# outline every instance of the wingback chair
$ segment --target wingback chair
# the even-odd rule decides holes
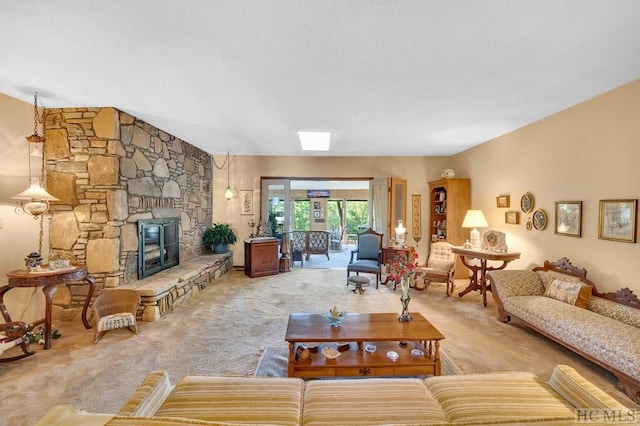
[[[452,244],[445,242],[436,242],[431,244],[429,255],[426,263],[426,267],[419,268],[419,276],[423,278],[424,288],[415,287],[420,290],[426,289],[431,282],[442,282],[447,284],[446,293],[449,297],[454,290],[454,277],[456,261],[456,255],[451,251]]]
[[[376,288],[378,288],[379,281],[381,280],[381,254],[383,234],[376,232],[370,228],[358,235],[358,245],[356,249],[351,251],[350,261],[347,267],[347,280],[351,272],[355,272],[357,276],[360,273],[368,273],[375,274],[376,278]]]

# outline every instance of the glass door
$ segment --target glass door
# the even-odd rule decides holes
[[[290,231],[291,218],[292,210],[289,198],[290,190],[289,180],[279,179],[263,179],[261,191],[262,196],[261,205],[261,220],[267,222],[267,228],[270,234],[280,240],[282,233]]]

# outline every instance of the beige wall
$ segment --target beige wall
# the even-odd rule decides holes
[[[9,198],[24,190],[29,186],[28,173],[28,144],[24,137],[33,134],[33,104],[26,103],[7,96],[0,93],[0,144],[2,151],[0,158],[0,220],[2,224],[0,228],[0,285],[7,284],[6,272],[24,267],[24,259],[29,252],[38,251],[39,241],[39,222],[28,215],[17,215],[15,211],[16,203]],[[4,299],[12,318],[32,321],[41,317],[44,310],[44,297],[41,291],[34,292],[33,289],[14,289],[7,293]],[[43,243],[43,254],[48,255],[48,243],[46,239]],[[39,176],[40,170],[37,166],[32,172]],[[47,220],[44,224],[45,239],[47,232]]]
[[[627,286],[640,295],[640,282],[636,268],[640,255],[640,245],[598,239],[599,199],[639,199],[640,193],[640,79],[628,84],[513,132],[454,156],[452,163],[457,173],[471,177],[473,208],[482,209],[491,228],[506,232],[509,249],[522,252],[522,259],[513,263],[510,268],[524,268],[566,256],[577,266],[584,267],[600,291],[613,291]],[[554,235],[555,201],[583,201],[583,221],[582,238]],[[544,231],[526,231],[525,224],[530,215],[521,213],[521,225],[508,225],[504,223],[504,211],[519,210],[520,197],[526,192],[531,192],[535,198],[535,209],[543,208],[548,214],[549,224]],[[511,195],[511,207],[505,210],[496,208],[496,196],[501,194]]]

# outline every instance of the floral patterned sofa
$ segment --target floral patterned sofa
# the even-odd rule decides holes
[[[195,425],[302,425],[308,426],[359,425],[508,425],[574,425],[581,421],[591,425],[613,424],[606,419],[614,418],[629,425],[636,417],[636,411],[621,404],[566,365],[557,365],[548,382],[525,372],[507,372],[416,378],[380,378],[304,381],[298,378],[185,376],[172,387],[166,371],[151,372],[138,387],[117,414],[88,413],[68,405],[54,406],[35,426],[172,426]]]
[[[619,380],[618,386],[626,392],[635,402],[640,403],[640,300],[627,288],[614,293],[599,293],[593,283],[586,278],[587,270],[573,266],[566,257],[554,263],[545,260],[544,267],[537,267],[532,270],[510,270],[492,271],[487,274],[493,296],[497,304],[500,321],[507,322],[514,317],[524,322],[535,330],[613,373]]]

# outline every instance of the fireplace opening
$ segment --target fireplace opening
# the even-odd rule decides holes
[[[163,270],[179,264],[179,237],[178,232],[179,218],[164,218],[160,219],[138,220],[138,280],[151,275]]]

